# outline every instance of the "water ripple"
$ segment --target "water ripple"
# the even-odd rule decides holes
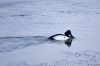
[[[0,37],[0,52],[7,52],[11,51],[22,48],[28,47],[28,46],[42,44],[44,42],[45,42],[46,37],[44,36],[29,36],[27,37]]]

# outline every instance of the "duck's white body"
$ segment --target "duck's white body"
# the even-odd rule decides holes
[[[56,35],[58,36],[54,36],[53,39],[56,40],[67,40],[69,37],[62,35]]]

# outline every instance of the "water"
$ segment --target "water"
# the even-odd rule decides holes
[[[70,0],[61,0],[63,1],[57,0],[50,1],[52,0],[36,0],[38,1],[32,0],[27,0],[29,1],[23,0],[15,0],[11,1],[7,0],[8,1],[0,1],[0,59],[0,66],[100,66],[100,50],[99,45],[100,47],[99,41],[100,41],[99,37],[100,31],[99,32],[100,22],[99,24],[100,18],[99,20],[100,14],[100,5],[98,0],[87,0],[83,1],[77,0],[78,1]],[[72,42],[71,46],[69,48],[65,43],[64,41],[51,41],[47,39],[50,36],[54,34],[62,33],[62,34],[69,29],[70,29],[75,37],[75,38]]]
[[[24,48],[28,46],[41,44],[45,41],[47,41],[44,39],[47,39],[43,37],[45,36],[30,36],[28,37],[1,37],[0,40],[0,52],[8,52],[13,51],[19,49]]]

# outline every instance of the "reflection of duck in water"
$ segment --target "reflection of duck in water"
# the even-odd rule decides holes
[[[56,34],[52,36],[49,37],[50,40],[57,40],[61,41],[61,40],[65,41],[65,44],[67,44],[69,48],[71,45],[72,41],[74,38],[75,37],[71,34],[71,30],[67,30],[64,34]]]
[[[69,37],[69,39],[65,40],[65,44],[69,47],[70,47],[72,42],[73,38]]]

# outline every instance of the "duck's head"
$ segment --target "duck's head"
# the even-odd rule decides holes
[[[67,30],[64,34],[65,34],[65,36],[74,38],[72,34],[71,35],[71,30]]]

